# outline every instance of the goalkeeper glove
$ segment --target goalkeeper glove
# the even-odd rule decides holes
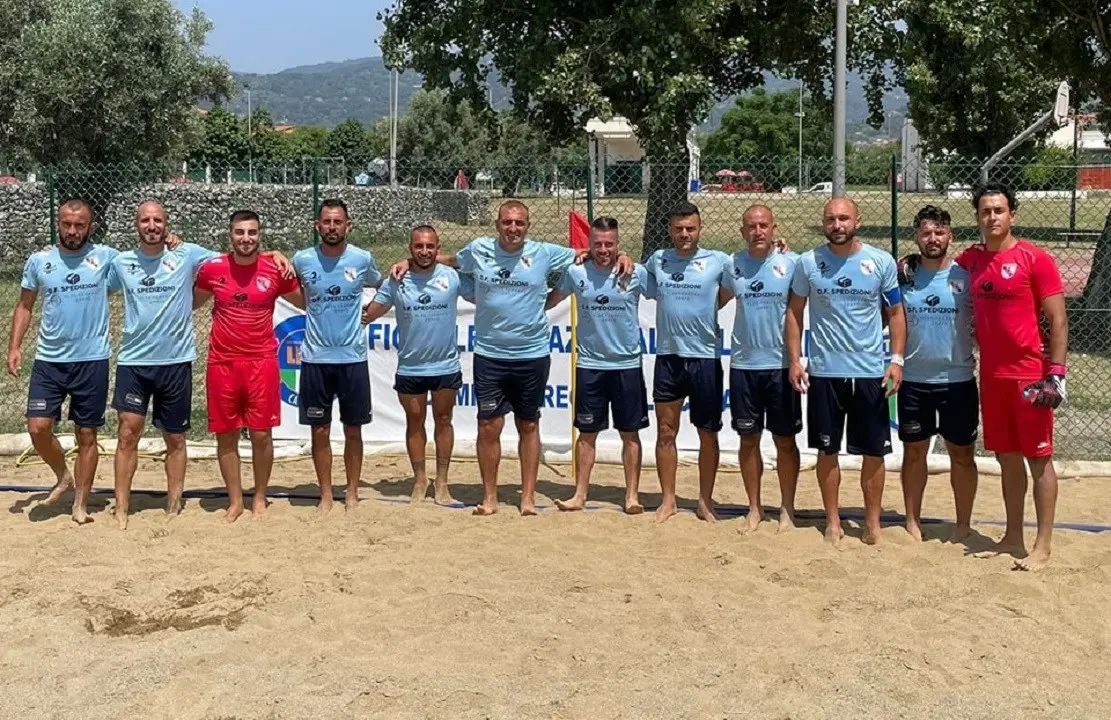
[[[1054,364],[1050,366],[1049,372],[1044,379],[1026,386],[1023,390],[1023,396],[1032,406],[1055,409],[1067,401],[1067,396],[1065,375],[1067,371],[1064,365]]]

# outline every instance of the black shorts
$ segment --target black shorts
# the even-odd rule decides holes
[[[413,395],[425,395],[429,393],[446,390],[456,391],[462,387],[463,377],[461,372],[429,376],[395,375],[394,390],[400,394]]]
[[[846,449],[849,454],[880,457],[892,453],[889,406],[881,378],[835,378],[811,376],[808,395],[807,416],[809,446],[826,454],[838,454],[845,432],[846,419],[848,424]]]
[[[372,401],[368,366],[366,362],[334,364],[303,362],[300,371],[300,386],[298,395],[299,423],[303,425],[331,425],[333,403],[338,397],[341,423],[347,426],[362,426],[372,421]]]
[[[535,421],[540,419],[550,368],[550,356],[533,359],[515,360],[495,359],[475,354],[473,368],[473,386],[478,405],[478,420],[486,420],[503,416],[512,412],[517,420]]]
[[[582,433],[596,433],[609,428],[609,416],[612,411],[614,428],[620,432],[635,432],[649,426],[647,394],[642,368],[620,369],[594,369],[578,367],[576,371],[576,391],[574,425]]]
[[[801,431],[803,426],[801,396],[790,384],[787,369],[750,370],[733,368],[730,373],[730,402],[733,429],[740,435],[759,435],[765,427],[775,436],[792,437]]]
[[[655,362],[653,399],[655,403],[665,403],[679,401],[689,398],[691,424],[699,429],[715,432],[720,431],[722,427],[724,376],[720,360],[713,358],[684,358],[677,355],[658,355]]]
[[[898,393],[897,405],[900,441],[914,442],[925,441],[937,433],[954,445],[963,446],[973,445],[978,437],[979,413],[979,396],[976,380],[971,380],[953,383],[927,383],[903,382]]]
[[[31,418],[51,418],[56,422],[61,421],[61,407],[65,397],[69,397],[69,420],[79,427],[98,428],[104,426],[109,382],[109,361],[101,360],[70,362],[51,362],[40,360],[34,360],[29,384],[26,417]]]
[[[184,433],[191,428],[191,419],[193,382],[191,361],[170,365],[160,366],[117,366],[116,379],[112,407],[118,411],[146,415],[153,398],[153,424],[167,433]]]

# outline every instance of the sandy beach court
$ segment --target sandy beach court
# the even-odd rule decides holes
[[[130,529],[121,533],[107,512],[111,496],[93,496],[93,524],[77,528],[63,508],[38,507],[40,495],[0,494],[0,707],[8,718],[590,718],[1103,718],[1111,716],[1111,534],[1058,531],[1051,566],[1040,574],[1015,572],[1009,559],[980,560],[967,556],[1002,535],[999,478],[982,476],[974,534],[966,546],[943,543],[950,526],[927,525],[927,542],[916,545],[899,526],[887,527],[881,547],[863,546],[854,522],[839,551],[827,546],[814,523],[782,535],[768,522],[750,538],[737,535],[738,517],[707,526],[686,512],[662,526],[618,512],[620,469],[599,468],[588,513],[560,514],[550,500],[570,495],[569,467],[541,468],[541,516],[523,520],[516,513],[515,464],[503,463],[502,513],[477,519],[467,511],[406,503],[412,484],[405,458],[367,456],[360,509],[317,518],[313,500],[276,500],[266,518],[221,525],[223,499],[189,500],[183,516],[167,522],[158,497],[135,496]],[[1058,522],[1110,523],[1111,479],[1063,480]],[[312,463],[307,460],[276,466],[273,488],[314,492]],[[454,496],[471,504],[480,498],[476,464],[460,460],[453,468]],[[952,518],[947,476],[932,476],[924,515]],[[201,460],[189,466],[187,489],[219,487],[216,463]],[[4,483],[47,485],[44,467],[17,467],[3,463]],[[716,497],[724,504],[745,502],[739,472],[722,472]],[[162,488],[162,466],[143,461],[135,487]],[[814,475],[803,474],[798,507],[821,508]],[[860,512],[861,493],[851,472],[843,485],[842,506]],[[885,507],[902,511],[897,475],[889,473]],[[696,498],[695,469],[680,470],[680,497]],[[658,484],[650,468],[643,478],[643,502],[658,503]],[[773,471],[765,476],[765,506],[779,503]],[[96,487],[111,488],[111,460],[102,458]]]

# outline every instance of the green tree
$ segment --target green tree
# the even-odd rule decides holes
[[[455,96],[469,99],[476,108],[486,104],[487,78],[494,67],[511,91],[512,106],[556,140],[580,134],[588,118],[622,115],[633,124],[652,164],[644,237],[645,253],[667,244],[666,212],[687,195],[688,159],[685,142],[688,132],[705,118],[718,98],[738,94],[761,84],[763,67],[807,78],[828,78],[829,39],[833,16],[830,3],[820,0],[789,0],[773,3],[756,0],[695,0],[678,5],[627,0],[605,3],[565,3],[552,0],[404,0],[383,15],[386,31],[381,42],[388,65],[415,69],[424,76],[427,87],[450,88]],[[858,33],[890,24],[880,0],[867,0],[854,10],[854,27]],[[853,54],[853,65],[884,84],[883,62],[891,55],[884,49],[871,55]]]
[[[279,134],[275,131],[272,114],[266,108],[261,107],[252,109],[250,123],[246,117],[241,118],[241,129],[247,139],[250,154],[255,166],[269,165],[278,161],[281,148],[281,140]]]
[[[314,158],[326,156],[328,149],[328,131],[324,128],[313,126],[298,126],[288,133],[278,135],[277,160],[282,163],[290,163],[299,162],[306,158]]]
[[[229,169],[246,165],[249,157],[249,142],[246,136],[245,127],[235,115],[225,108],[217,106],[203,116],[200,125],[200,131],[197,144],[190,149],[189,158],[191,162],[200,165],[207,165],[217,169]]]
[[[112,163],[163,159],[179,153],[197,100],[219,101],[231,95],[230,71],[222,61],[204,54],[205,39],[212,26],[198,9],[186,18],[169,0],[5,0],[0,6],[0,146],[23,149],[40,163]]]
[[[431,184],[438,187],[450,187],[458,171],[462,170],[471,177],[491,160],[488,150],[490,135],[486,120],[476,111],[470,102],[451,98],[443,91],[422,91],[415,94],[407,111],[398,121],[398,162],[408,181],[418,185]]]
[[[725,162],[733,158],[756,158],[797,156],[799,135],[799,90],[770,93],[759,87],[751,94],[737,98],[733,107],[723,114],[719,128],[708,136],[702,146],[704,164],[711,158],[720,158]],[[832,157],[832,115],[828,103],[817,104],[812,97],[808,96],[803,99],[802,157]]]
[[[369,163],[375,156],[371,135],[361,121],[354,118],[350,118],[332,129],[328,134],[326,153],[328,157],[337,158],[343,158],[350,180],[366,170]]]

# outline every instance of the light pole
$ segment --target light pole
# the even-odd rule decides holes
[[[803,102],[805,90],[804,83],[800,78],[799,85],[799,103],[798,112],[795,114],[798,119],[798,156],[797,160],[798,170],[798,179],[797,186],[800,193],[803,189],[803,171],[802,167],[803,161],[803,119],[805,116],[803,109]]]
[[[836,7],[835,60],[833,137],[834,147],[834,165],[832,179],[832,195],[837,198],[845,195],[846,126],[846,77],[847,55],[847,0],[837,0]]]
[[[247,92],[248,108],[248,134],[247,138],[248,142],[249,166],[249,182],[253,183],[253,144],[252,121],[252,114],[251,91],[249,83],[245,83],[244,86]]]
[[[399,75],[396,67],[391,67],[390,104],[390,139],[389,156],[390,178],[391,188],[397,189],[397,174],[396,170],[397,156],[398,99]]]

